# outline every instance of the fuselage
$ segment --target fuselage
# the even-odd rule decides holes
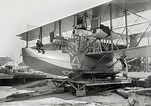
[[[47,50],[46,49],[45,54],[39,53],[38,52],[36,49],[28,48],[22,48],[22,54],[24,63],[32,68],[37,70],[40,71],[56,75],[62,76],[66,76],[71,73],[73,73],[74,70],[91,70],[93,67],[93,70],[102,71],[109,70],[109,69],[108,67],[112,65],[116,60],[115,60],[113,55],[111,54],[109,54],[104,58],[100,61],[98,60],[101,59],[97,57],[93,57],[87,56],[86,55],[79,53],[80,54],[64,53],[60,52],[62,51],[56,50]],[[110,69],[111,71],[117,71],[117,69],[121,69],[121,64],[117,64],[117,65],[111,68]]]

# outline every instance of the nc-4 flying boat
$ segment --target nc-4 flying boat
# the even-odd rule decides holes
[[[96,78],[101,78],[99,79],[110,77],[113,81],[117,73],[121,71],[127,71],[127,61],[123,61],[126,59],[134,59],[140,57],[144,57],[151,56],[151,45],[139,46],[142,39],[146,38],[150,39],[150,20],[144,17],[142,13],[151,9],[151,0],[112,0],[112,1],[105,3],[99,5],[82,11],[66,17],[36,28],[25,32],[18,35],[22,40],[26,41],[26,47],[22,48],[22,55],[24,63],[32,68],[37,70],[55,75],[62,76],[67,76],[72,79],[78,79],[82,78],[83,80],[89,78],[95,79]],[[35,45],[30,47],[29,42],[33,42],[38,39],[44,44],[45,54],[39,53],[37,52]],[[45,38],[49,39],[46,44]],[[133,20],[129,20],[132,18],[133,16]]]

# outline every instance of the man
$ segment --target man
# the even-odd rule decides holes
[[[37,40],[36,47],[36,48],[38,51],[38,53],[41,53],[41,50],[44,55],[45,51],[44,51],[42,42],[39,41],[41,40]]]
[[[126,56],[125,55],[121,56],[118,60],[122,63],[123,72],[123,76],[127,78],[129,77],[127,76],[128,70],[128,66],[126,60]]]
[[[109,27],[102,24],[100,24],[100,29],[101,29],[107,34],[106,38],[107,37],[111,35],[111,29]]]

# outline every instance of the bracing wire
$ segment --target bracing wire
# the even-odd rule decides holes
[[[121,17],[116,27],[117,28],[121,22],[122,18],[123,17]]]
[[[138,21],[139,18],[145,19],[145,20],[148,20],[147,18],[145,18],[140,15],[143,14],[143,12],[148,8],[149,4],[146,6],[146,9],[145,9],[141,12],[141,14],[139,15],[135,13],[132,12],[127,10],[129,13],[131,13],[137,16],[137,19],[134,21],[133,25],[131,25],[131,27],[128,29],[129,33],[131,28],[134,26],[134,24]],[[116,45],[119,42],[119,40],[116,42]],[[125,28],[124,28],[122,33],[125,31]],[[116,7],[121,8],[121,7],[117,6]],[[124,9],[123,9],[124,10]],[[130,17],[131,18],[131,17]],[[150,21],[150,20],[149,21]],[[123,38],[122,38],[123,39]],[[124,40],[123,41],[124,41]]]
[[[62,27],[65,32],[65,33],[69,39],[69,36],[66,31],[63,25],[61,24]]]
[[[108,10],[109,6],[109,4],[103,16],[102,20],[103,20]]]
[[[126,10],[127,11],[130,13],[135,15],[141,18],[146,20],[151,21],[151,20],[148,19],[144,17],[133,12],[129,10]],[[114,6],[120,9],[124,10],[126,9],[124,9],[121,7],[117,5],[112,4],[114,5]],[[150,3],[146,3],[148,4],[144,10],[142,11],[144,11],[148,8],[149,4]]]
[[[50,32],[46,33],[42,28],[43,35],[49,35]],[[56,22],[54,22],[54,28],[53,32],[57,31],[56,30]],[[46,37],[50,43],[50,39],[49,36],[46,36]]]
[[[151,24],[150,22],[147,27],[139,40],[136,45],[136,47],[137,47],[145,34],[145,33],[148,29]]]
[[[128,29],[130,30],[138,20],[140,17],[137,17],[138,18],[134,21],[133,25]],[[145,10],[143,10],[140,15],[142,15]]]

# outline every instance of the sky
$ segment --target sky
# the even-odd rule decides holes
[[[15,60],[16,61],[20,62],[21,60],[21,55],[20,57],[21,52],[21,48],[25,46],[25,42],[19,39],[19,37],[16,37],[16,35],[26,31],[36,26],[38,27],[39,26],[44,25],[56,20],[70,15],[81,11],[105,2],[107,2],[107,0],[0,0],[0,46],[0,57],[7,56],[8,56]]]

